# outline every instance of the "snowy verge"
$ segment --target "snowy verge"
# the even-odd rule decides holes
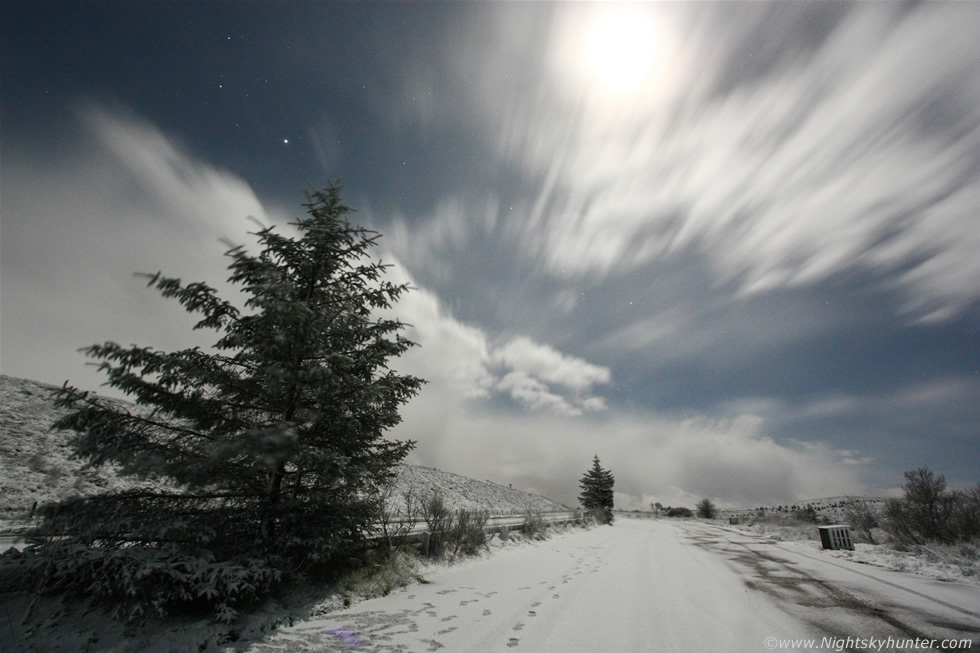
[[[243,610],[238,620],[230,625],[215,623],[210,618],[189,614],[174,614],[164,619],[152,619],[136,626],[111,619],[106,611],[85,600],[66,600],[56,597],[33,600],[22,593],[0,593],[0,652],[59,653],[86,651],[157,653],[191,651],[231,653],[248,649],[252,644],[265,641],[280,629],[311,619],[350,608],[366,600],[381,597],[414,585],[425,584],[449,571],[483,563],[499,553],[542,545],[542,540],[560,539],[573,532],[581,532],[581,527],[562,525],[548,527],[546,537],[525,537],[517,531],[506,540],[493,536],[478,555],[444,560],[425,560],[406,552],[397,553],[390,561],[372,563],[329,584],[308,583],[288,585],[251,610]]]
[[[943,581],[961,581],[980,584],[980,542],[945,545],[915,546],[900,551],[890,544],[855,543],[855,550],[824,550],[819,540],[818,528],[816,524],[762,521],[756,524],[726,526],[739,532],[775,541],[804,550],[886,569],[914,574]]]

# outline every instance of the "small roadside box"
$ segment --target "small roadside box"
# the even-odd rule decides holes
[[[851,536],[849,526],[845,525],[830,525],[817,527],[818,528],[823,549],[838,550],[843,549],[854,550],[855,548]]]

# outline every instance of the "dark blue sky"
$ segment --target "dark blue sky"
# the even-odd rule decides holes
[[[281,226],[300,211],[304,188],[340,178],[359,221],[384,233],[380,254],[418,288],[398,309],[421,346],[400,365],[431,380],[394,435],[420,441],[412,461],[533,489],[570,503],[594,452],[616,473],[621,506],[691,502],[705,496],[733,506],[851,493],[885,493],[902,484],[902,471],[927,464],[960,487],[980,479],[980,69],[980,5],[965,3],[896,4],[684,3],[647,4],[256,2],[2,2],[1,173],[2,373],[96,388],[100,381],[75,349],[107,339],[173,349],[194,342],[181,312],[146,291],[130,273],[146,269],[219,283],[224,279],[221,238],[247,243],[248,214]]]

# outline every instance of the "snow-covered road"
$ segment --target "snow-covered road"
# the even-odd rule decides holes
[[[492,556],[427,573],[428,584],[412,585],[387,597],[366,601],[350,609],[303,621],[248,649],[252,653],[272,651],[530,651],[581,652],[664,651],[868,650],[876,643],[847,646],[846,638],[945,639],[972,640],[974,650],[980,650],[980,585],[940,582],[836,559],[815,549],[772,542],[704,523],[619,519],[614,526],[565,533],[539,544],[501,550]],[[815,639],[811,644],[791,640]]]

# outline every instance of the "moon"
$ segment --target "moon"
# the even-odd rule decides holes
[[[637,11],[623,9],[599,17],[588,32],[585,47],[586,62],[593,76],[604,85],[615,91],[626,92],[635,90],[642,86],[654,65],[654,57],[657,50],[657,35],[647,16]]]

